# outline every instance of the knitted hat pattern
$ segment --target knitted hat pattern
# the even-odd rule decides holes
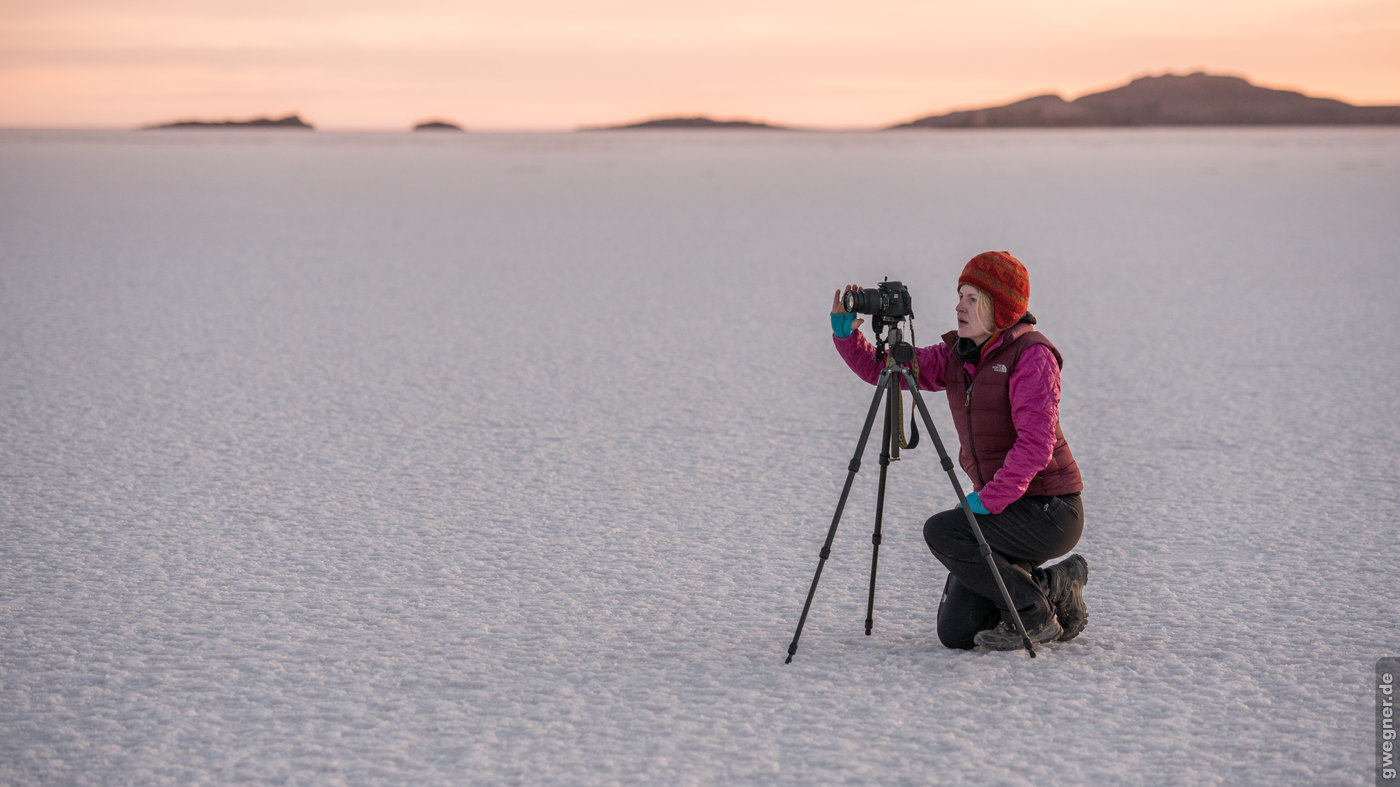
[[[1017,322],[1027,311],[1030,292],[1029,278],[1025,268],[1019,260],[1006,251],[988,251],[973,257],[965,266],[958,280],[959,285],[969,284],[987,293],[992,298],[995,327],[997,332],[1004,330]]]

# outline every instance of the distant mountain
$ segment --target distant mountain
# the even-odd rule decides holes
[[[260,118],[244,121],[206,121],[190,120],[161,124],[145,126],[144,129],[225,128],[256,128],[279,129],[295,129],[314,130],[313,126],[303,121],[299,116],[294,114],[280,119]]]
[[[413,128],[414,131],[450,131],[461,132],[465,130],[462,127],[454,123],[438,120],[427,121],[416,124]]]
[[[1186,76],[1168,75],[1138,78],[1124,86],[1066,101],[1057,95],[1041,95],[1001,106],[953,112],[920,119],[891,128],[1070,127],[1116,126],[1331,125],[1365,125],[1400,124],[1400,106],[1358,106],[1335,100],[1311,97],[1292,91],[1263,88],[1237,77],[1195,73]]]
[[[592,131],[643,129],[768,129],[783,130],[784,127],[748,121],[717,121],[707,117],[699,116],[695,117],[685,117],[663,118],[625,125],[583,128],[579,130]]]

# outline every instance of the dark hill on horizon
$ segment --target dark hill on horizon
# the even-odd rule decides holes
[[[314,130],[314,126],[305,122],[297,115],[293,114],[279,119],[274,119],[263,117],[245,121],[235,121],[231,120],[217,121],[188,120],[143,126],[142,129],[152,130],[159,129],[238,128],[293,129]]]
[[[466,130],[461,126],[451,121],[439,120],[431,120],[418,123],[413,127],[413,131],[418,132],[434,132],[439,131],[462,132]]]
[[[580,128],[579,131],[600,131],[646,129],[705,129],[728,130],[757,129],[788,130],[784,127],[744,120],[718,121],[705,116],[662,118],[622,125]]]
[[[1308,125],[1367,125],[1400,124],[1400,106],[1358,106],[1332,99],[1310,97],[1297,92],[1259,87],[1239,77],[1197,73],[1184,76],[1170,75],[1141,77],[1124,86],[1066,101],[1058,95],[1042,95],[995,107],[958,111],[927,117],[890,127],[894,129],[925,128],[1102,127],[1145,126]]]

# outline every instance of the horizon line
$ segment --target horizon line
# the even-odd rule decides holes
[[[632,129],[627,127],[659,121],[696,118],[718,123],[739,122],[759,124],[768,128],[747,129],[753,131],[784,131],[826,133],[863,133],[887,131],[920,119],[954,113],[998,108],[1037,97],[1055,96],[1069,102],[1091,95],[1124,87],[1139,79],[1197,75],[1238,78],[1257,88],[1297,93],[1307,98],[1336,100],[1359,108],[1383,108],[1400,107],[1400,102],[1359,104],[1335,95],[1314,94],[1295,86],[1275,86],[1256,82],[1243,73],[1231,71],[1212,72],[1201,68],[1187,70],[1141,71],[1111,85],[1094,88],[1070,97],[1062,91],[1029,91],[995,103],[961,104],[911,115],[905,119],[873,125],[790,125],[758,115],[713,114],[695,111],[653,114],[642,118],[617,122],[539,126],[477,126],[450,120],[444,115],[429,116],[403,125],[384,126],[336,125],[323,127],[302,119],[310,128],[249,128],[235,125],[265,119],[303,118],[300,110],[258,114],[238,119],[227,116],[219,120],[190,117],[128,125],[123,124],[63,125],[34,124],[0,125],[0,130],[29,131],[247,130],[272,131],[309,131],[363,133],[437,133],[432,131],[418,132],[413,126],[430,122],[448,122],[459,127],[458,133],[564,133],[629,130],[650,131],[733,131],[737,129],[702,129],[681,127]],[[161,126],[187,122],[211,124],[209,128],[172,129]],[[1030,130],[1068,127],[1046,126],[1026,126]],[[217,127],[222,123],[236,124],[224,130]],[[1304,127],[1313,124],[1276,124]],[[1208,124],[1199,124],[1206,127],[1230,127]],[[1097,125],[1083,128],[1105,128]]]

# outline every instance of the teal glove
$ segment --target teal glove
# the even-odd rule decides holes
[[[990,513],[981,501],[979,492],[974,492],[966,496],[966,499],[972,512],[977,515],[990,515]],[[958,508],[961,508],[963,504],[959,503]]]
[[[852,331],[852,324],[855,318],[855,313],[837,314],[834,313],[830,315],[831,319],[832,331],[837,338],[848,338]]]

